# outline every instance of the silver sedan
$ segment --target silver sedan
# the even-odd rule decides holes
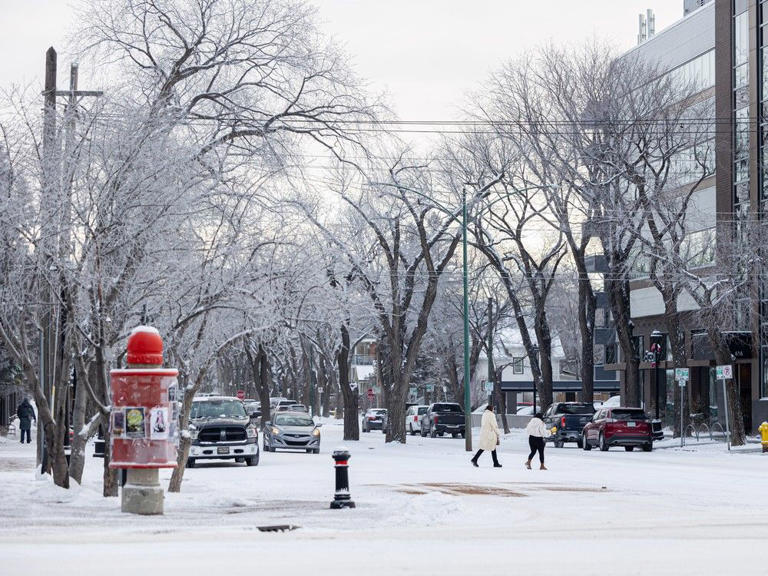
[[[273,452],[277,449],[285,449],[304,450],[308,453],[320,453],[320,424],[315,424],[311,417],[305,412],[289,411],[276,413],[271,421],[265,423],[263,434],[263,447],[266,452]]]

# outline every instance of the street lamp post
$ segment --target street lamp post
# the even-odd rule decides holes
[[[651,348],[652,354],[653,352],[655,373],[655,419],[659,421],[660,415],[660,366],[662,347],[663,335],[659,330],[655,330],[650,334]]]
[[[469,314],[468,289],[468,260],[467,237],[467,216],[466,185],[462,189],[462,216],[461,220],[462,232],[463,267],[463,311],[464,345],[464,379],[465,445],[466,451],[472,452],[471,425],[470,366]],[[501,180],[501,174],[485,185],[477,191],[477,197],[484,198],[488,196],[491,188]],[[455,221],[456,214],[425,195],[415,190],[410,191],[433,202],[433,206],[442,212],[447,214]]]
[[[465,448],[467,452],[472,452],[472,435],[470,384],[470,368],[469,364],[470,350],[469,332],[468,269],[467,228],[466,188],[462,188],[462,237],[463,259],[463,319],[464,341],[464,399],[465,421]]]

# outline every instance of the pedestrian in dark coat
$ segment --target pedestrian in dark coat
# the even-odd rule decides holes
[[[21,431],[20,440],[22,444],[26,434],[27,443],[31,443],[31,422],[36,420],[34,409],[27,398],[23,400],[17,409],[17,416],[21,422],[19,427]]]

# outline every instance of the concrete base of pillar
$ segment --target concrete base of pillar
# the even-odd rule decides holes
[[[164,492],[159,483],[159,469],[128,469],[126,482],[122,489],[121,512],[145,515],[163,515]]]

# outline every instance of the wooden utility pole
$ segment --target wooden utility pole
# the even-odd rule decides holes
[[[42,274],[49,274],[55,248],[54,241],[55,237],[52,222],[55,210],[53,199],[56,195],[56,185],[58,178],[58,152],[56,144],[56,97],[57,53],[52,46],[46,52],[45,75],[42,165],[42,194],[40,210],[42,218],[41,224]],[[40,388],[50,407],[52,391],[53,373],[53,301],[50,284],[45,278],[40,278],[40,297],[41,347]],[[43,474],[50,471],[45,450],[44,428],[41,421],[37,428],[37,464],[42,467]]]
[[[71,65],[69,90],[57,91],[57,53],[52,46],[46,51],[46,67],[44,97],[43,147],[42,157],[43,179],[41,205],[42,273],[49,278],[41,278],[41,356],[40,385],[44,396],[53,414],[57,435],[56,444],[68,442],[67,430],[70,418],[69,386],[71,367],[67,350],[67,309],[60,304],[69,300],[62,264],[68,259],[71,236],[71,197],[76,165],[73,159],[74,155],[78,98],[103,95],[101,91],[78,91],[78,64]],[[62,153],[57,131],[56,103],[59,96],[68,97],[65,119],[66,135],[64,145],[64,173],[62,179]],[[50,471],[51,463],[46,452],[42,426],[38,426],[38,461],[44,473]],[[63,383],[57,400],[56,381]],[[59,277],[53,278],[57,269]]]

